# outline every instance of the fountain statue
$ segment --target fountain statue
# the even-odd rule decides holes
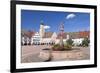
[[[63,39],[64,29],[64,24],[62,22],[59,29],[60,31],[60,40],[59,44],[62,50],[64,47]]]

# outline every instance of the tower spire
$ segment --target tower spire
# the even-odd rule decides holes
[[[45,33],[44,24],[42,20],[40,23],[40,29],[39,34],[40,32],[40,36],[42,39]]]
[[[43,25],[44,25],[43,20],[41,20],[40,24]]]

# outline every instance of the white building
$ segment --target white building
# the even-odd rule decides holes
[[[75,38],[77,39],[72,39],[73,43],[73,45],[77,46],[78,45],[82,44],[82,41],[85,39],[83,38]]]
[[[21,44],[24,45],[30,45],[31,43],[31,38],[34,34],[34,32],[30,31],[24,31],[24,29],[21,33],[21,38],[22,36],[21,40]]]
[[[78,46],[76,45],[81,45],[83,40],[85,39],[83,38],[88,38],[89,39],[90,32],[88,31],[81,31],[79,32],[75,32],[69,33],[69,38],[71,38],[73,42],[73,45]]]
[[[30,40],[31,41],[29,37],[25,36],[24,36],[20,39],[22,39],[21,42],[22,40],[22,45],[26,45],[30,44]]]
[[[52,32],[45,32],[45,34],[43,38],[42,42],[46,44],[55,44],[57,35],[54,31],[54,33]]]
[[[35,45],[40,44],[41,38],[40,34],[37,32],[31,37],[31,46],[33,44],[37,44]]]

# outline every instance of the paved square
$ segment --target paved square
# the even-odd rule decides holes
[[[85,48],[81,47],[77,47],[73,50],[71,51],[52,51],[52,55],[54,56],[51,61],[68,60],[66,61],[73,60],[83,60],[90,59],[90,48],[88,47],[83,47]],[[39,62],[44,62],[47,60],[45,59],[44,58],[39,56],[40,54],[40,52],[44,51],[42,49],[46,48],[50,48],[53,46],[43,45],[33,45],[35,46],[31,45],[32,46],[28,45],[30,46],[22,46],[21,50],[22,48],[21,62],[24,63]]]

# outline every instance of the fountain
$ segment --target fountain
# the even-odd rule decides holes
[[[65,24],[61,23],[59,28],[59,32],[60,36],[59,37],[59,44],[52,45],[54,46],[51,48],[46,48],[41,51],[39,57],[40,57],[46,61],[44,62],[53,61],[51,60],[56,60],[65,59],[66,57],[66,51],[64,50],[67,50],[68,51],[71,47],[64,45],[63,38],[64,40],[63,36],[64,38],[64,25]],[[62,57],[59,57],[60,56]]]
[[[61,51],[64,47],[63,39],[64,29],[64,25],[65,24],[61,23],[60,28],[60,42],[59,43]]]

